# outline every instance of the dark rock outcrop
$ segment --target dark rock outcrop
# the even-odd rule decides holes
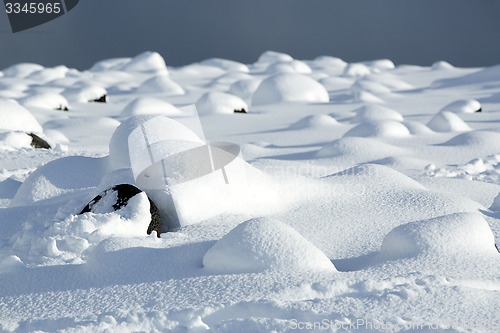
[[[33,133],[27,133],[32,139],[31,144],[30,142],[31,147],[36,148],[46,149],[50,149],[51,147],[45,140],[41,138],[37,135]]]
[[[120,184],[103,191],[87,204],[80,213],[81,214],[89,212],[95,212],[96,205],[103,199],[116,193],[116,200],[109,209],[111,211],[116,211],[127,205],[130,199],[143,191],[133,185],[127,184]],[[155,230],[158,237],[160,237],[162,221],[161,220],[159,211],[153,201],[148,197],[150,205],[150,212],[151,218],[150,223],[146,232],[149,236]]]

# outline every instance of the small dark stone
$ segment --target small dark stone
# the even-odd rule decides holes
[[[474,112],[477,112],[475,113],[482,112],[482,108],[480,108]]]
[[[498,253],[499,252],[500,254],[500,251],[496,243],[495,246],[495,247]]]
[[[33,133],[26,133],[33,138],[30,144],[32,148],[50,149],[51,147],[46,141],[35,134]]]
[[[133,185],[127,184],[120,184],[112,187],[102,192],[89,202],[83,209],[80,213],[81,214],[89,212],[95,212],[94,208],[97,203],[106,196],[110,195],[114,192],[116,192],[117,198],[116,202],[109,208],[116,211],[123,207],[127,205],[129,200],[136,195],[144,191]],[[157,207],[152,200],[148,198],[150,205],[150,210],[151,220],[147,230],[148,235],[152,233],[152,231],[156,231],[158,237],[160,237],[162,221],[161,220],[159,211]]]
[[[55,110],[62,111],[66,111],[70,110],[65,106],[61,105],[60,106],[55,109]]]
[[[243,108],[240,110],[234,110],[234,113],[247,113],[247,111]]]
[[[105,103],[107,103],[107,95],[104,95],[96,99],[89,101],[90,102]]]

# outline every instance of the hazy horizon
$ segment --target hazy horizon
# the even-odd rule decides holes
[[[147,50],[160,52],[169,66],[179,66],[213,57],[227,58],[245,63],[254,63],[263,51],[272,50],[288,53],[298,59],[311,59],[321,55],[329,55],[339,57],[349,62],[387,58],[398,64],[431,65],[434,61],[444,60],[461,67],[489,66],[500,63],[500,46],[497,41],[500,30],[500,2],[492,0],[471,1],[463,0],[446,0],[435,2],[430,0],[408,1],[386,0],[374,1],[336,1],[316,0],[310,1],[286,0],[239,2],[232,0],[151,1],[139,3],[133,0],[113,1],[86,0],[62,17],[39,27],[15,34],[11,33],[5,12],[0,10],[0,69],[21,62],[35,62],[49,67],[62,64],[84,70],[103,58],[130,57]]]

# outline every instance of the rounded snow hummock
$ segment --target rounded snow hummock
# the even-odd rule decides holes
[[[328,115],[321,114],[319,115],[313,115],[307,116],[303,118],[292,124],[289,128],[294,130],[311,128],[312,129],[330,128],[334,127],[339,124],[334,118]]]
[[[246,102],[250,104],[252,96],[257,89],[261,82],[261,80],[256,78],[249,79],[245,79],[237,81],[231,84],[229,88],[229,93],[233,95],[238,96]]]
[[[30,63],[20,63],[11,66],[3,70],[3,73],[5,77],[11,77],[22,78],[26,77],[35,72],[36,72],[40,71],[44,69],[44,67],[38,64]]]
[[[455,132],[470,131],[471,129],[459,116],[454,113],[447,111],[439,111],[427,124],[427,126],[434,131],[439,132]]]
[[[160,114],[168,116],[171,115],[180,115],[183,113],[172,104],[157,98],[149,97],[138,97],[126,105],[126,106],[120,114],[120,118],[126,118],[134,116],[143,115],[154,115]]]
[[[398,112],[390,108],[378,105],[365,105],[353,111],[356,115],[351,119],[351,122],[356,123],[364,122],[368,121],[391,120],[402,122],[404,117]]]
[[[130,199],[139,194],[144,192],[135,186],[128,184],[119,184],[105,190],[98,195],[85,206],[79,214],[83,214],[89,212],[101,214],[114,212],[128,205]],[[159,210],[148,196],[150,207],[150,222],[146,232],[149,236],[154,231],[156,231],[158,237],[160,237],[162,222],[160,216]]]
[[[292,61],[293,59],[290,55],[283,53],[272,51],[266,51],[262,54],[261,54],[258,60],[258,63],[266,63],[285,62]]]
[[[438,61],[433,63],[431,69],[434,70],[448,70],[455,69],[455,67],[451,64],[449,62],[443,61]]]
[[[145,72],[154,72],[159,71],[167,73],[167,69],[166,64],[163,58],[159,53],[147,51],[140,54],[133,58],[128,62],[123,65],[122,70],[126,71]]]
[[[40,133],[43,131],[41,126],[32,114],[25,108],[19,104],[15,101],[10,99],[0,99],[0,129],[6,130],[17,131]]]
[[[69,107],[69,104],[65,97],[59,94],[53,93],[36,93],[20,100],[21,104],[26,107],[34,107],[48,109],[63,111],[68,111]]]
[[[480,255],[498,255],[494,241],[494,236],[487,222],[477,213],[456,213],[422,221],[413,222],[399,226],[391,231],[384,237],[379,256],[384,259],[393,259],[409,257],[413,257],[421,255],[452,256],[461,256],[473,254]]]
[[[207,251],[203,258],[203,264],[206,269],[222,274],[259,272],[267,270],[279,271],[304,272],[337,272],[336,268],[326,255],[292,228],[278,220],[265,218],[258,218],[249,220],[240,224],[232,230]]]
[[[271,64],[267,67],[266,72],[270,74],[283,73],[311,74],[312,70],[305,62],[298,60],[291,60],[293,61],[281,62],[276,62]]]
[[[185,93],[184,89],[178,84],[172,80],[169,76],[165,75],[159,75],[151,78],[142,83],[136,90],[137,93],[162,93],[168,96],[180,95],[184,95]]]
[[[250,72],[248,66],[242,63],[230,60],[218,58],[209,58],[211,59],[207,59],[200,62],[201,65],[210,66],[219,68],[229,72],[240,72],[246,73]]]
[[[410,131],[408,129],[405,125],[398,121],[392,120],[380,120],[378,121],[371,121],[362,123],[356,126],[345,133],[343,137],[406,137],[410,135]]]
[[[490,208],[490,210],[495,211],[500,211],[500,192],[495,198],[493,203]]]
[[[247,103],[240,98],[236,96],[227,93],[217,92],[207,92],[199,98],[196,103],[196,107],[200,115],[217,114],[247,113],[248,107]]]
[[[369,68],[365,64],[359,63],[349,63],[344,69],[343,75],[341,76],[348,77],[360,77],[371,74],[371,72]]]
[[[269,77],[263,80],[253,95],[252,100],[252,105],[274,104],[278,103],[295,102],[325,103],[330,101],[327,90],[317,81],[307,76],[299,74],[278,74]]]
[[[68,101],[80,103],[96,102],[107,103],[107,90],[100,86],[92,85],[91,86],[75,87],[67,88],[62,94]]]
[[[442,111],[447,111],[455,113],[471,113],[482,112],[482,108],[480,102],[474,99],[465,99],[461,100],[458,100],[444,106],[441,110]]]

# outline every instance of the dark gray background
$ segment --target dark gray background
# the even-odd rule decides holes
[[[249,63],[255,61],[262,52],[269,49],[288,53],[299,59],[310,59],[320,55],[338,56],[349,62],[382,58],[388,58],[397,63],[429,65],[438,60],[445,60],[457,66],[486,66],[500,63],[500,1],[495,0],[249,0],[80,0],[78,6],[64,16],[37,28],[15,34],[11,33],[7,17],[2,3],[0,14],[0,69],[19,62],[33,62],[48,66],[61,64],[85,70],[98,60],[113,57],[133,56],[145,50],[158,51],[164,56],[168,65],[182,65],[212,57],[221,57]]]

